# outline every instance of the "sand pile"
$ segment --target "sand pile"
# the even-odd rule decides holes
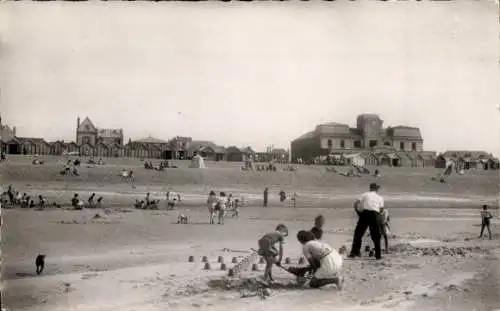
[[[409,256],[461,256],[463,257],[472,255],[474,253],[487,253],[488,251],[479,246],[471,247],[448,247],[444,246],[428,247],[416,247],[408,243],[401,243],[388,248],[392,254],[396,253],[401,254]]]

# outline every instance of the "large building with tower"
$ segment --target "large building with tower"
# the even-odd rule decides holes
[[[291,146],[291,151],[292,161],[302,160],[308,162],[315,158],[333,155],[341,155],[357,153],[365,153],[369,152],[375,155],[382,154],[391,155],[397,153],[415,154],[424,153],[423,146],[423,138],[419,127],[403,126],[394,126],[384,127],[383,121],[377,114],[362,114],[357,117],[356,127],[351,127],[347,124],[332,122],[317,125],[315,129],[292,141]]]

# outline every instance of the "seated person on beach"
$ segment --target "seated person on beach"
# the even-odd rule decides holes
[[[29,206],[30,208],[34,208],[35,206],[34,200],[31,200]]]
[[[42,209],[43,208],[45,207],[46,199],[42,197],[44,196],[40,195],[39,196],[39,205]]]
[[[72,206],[75,207],[77,206],[80,200],[79,201],[79,196],[78,194],[74,194],[74,196],[71,201]]]
[[[316,240],[313,234],[309,231],[302,230],[297,235],[297,239],[303,246],[303,253],[309,263],[309,267],[299,268],[289,268],[286,270],[302,278],[308,271],[313,275],[308,285],[313,288],[319,288],[329,284],[336,284],[339,289],[340,289],[343,282],[341,275],[341,270],[343,261],[342,258],[338,252],[327,244],[323,242]]]
[[[258,242],[259,247],[258,254],[264,258],[266,262],[266,265],[264,273],[264,281],[273,281],[272,274],[272,264],[281,264],[282,259],[283,255],[283,246],[285,238],[288,234],[288,228],[283,224],[279,224],[274,232],[266,233]],[[275,246],[279,242],[279,252]],[[279,259],[276,262],[276,257]]]
[[[313,227],[310,231],[314,234],[316,240],[321,240],[323,232],[322,228],[324,224],[324,219],[323,215],[319,215],[315,218],[315,222]]]

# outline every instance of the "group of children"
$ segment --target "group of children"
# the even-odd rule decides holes
[[[218,224],[224,224],[224,220],[227,211],[233,211],[232,217],[239,217],[239,209],[242,203],[239,199],[234,199],[232,194],[229,194],[227,197],[225,192],[220,192],[218,196],[213,190],[209,192],[206,204],[208,209],[209,215],[209,224],[215,224],[215,219],[218,218]]]
[[[306,274],[309,274],[309,286],[312,288],[318,288],[330,284],[335,284],[340,289],[343,282],[341,271],[343,260],[338,251],[333,248],[321,240],[323,233],[324,217],[320,215],[315,218],[315,225],[310,231],[302,230],[297,233],[297,240],[302,246],[303,255],[307,260],[309,264],[305,267],[290,267],[286,268],[281,265],[283,254],[283,246],[285,239],[288,235],[288,228],[283,224],[279,224],[274,232],[271,232],[263,236],[258,242],[258,254],[264,258],[266,263],[264,274],[264,281],[273,281],[272,272],[272,267],[274,264],[297,276],[299,280],[304,279]],[[276,250],[276,244],[280,246]]]

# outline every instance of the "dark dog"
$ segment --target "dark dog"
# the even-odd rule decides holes
[[[42,254],[39,254],[36,258],[36,262],[35,260],[36,266],[36,271],[37,275],[41,274],[44,268],[45,264],[45,259],[46,255]]]

